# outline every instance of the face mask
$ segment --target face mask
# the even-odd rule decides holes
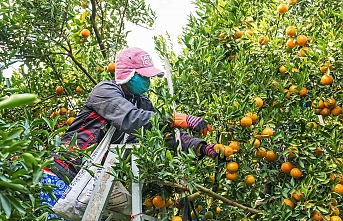
[[[128,87],[131,93],[132,93],[135,95],[140,95],[148,91],[150,84],[150,78],[141,76],[137,74],[134,74],[134,75],[126,84]]]

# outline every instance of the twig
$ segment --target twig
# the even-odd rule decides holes
[[[100,36],[98,29],[96,25],[95,19],[96,15],[96,4],[95,0],[91,0],[92,10],[91,18],[91,22],[96,38],[102,54],[104,59],[106,58],[106,54],[104,44],[103,46],[102,38]]]
[[[194,183],[194,184],[200,191],[202,193],[206,195],[210,196],[214,198],[222,201],[222,202],[230,204],[232,206],[234,206],[244,210],[245,211],[250,212],[256,214],[261,213],[264,211],[251,208],[235,202],[232,200],[227,199],[227,198],[216,193],[198,184]],[[159,180],[160,183],[166,186],[176,187],[177,188],[185,190],[188,190],[188,187],[183,185],[168,181],[163,181]]]

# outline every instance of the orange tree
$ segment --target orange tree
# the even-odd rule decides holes
[[[174,100],[179,105],[176,111],[201,116],[211,124],[215,131],[206,138],[208,142],[220,144],[216,146],[217,153],[228,156],[226,162],[214,161],[208,158],[198,162],[193,153],[170,156],[170,150],[165,150],[162,143],[155,140],[164,138],[159,134],[150,134],[142,145],[155,146],[153,152],[136,150],[141,159],[141,169],[147,181],[163,180],[158,184],[165,184],[168,180],[178,186],[180,180],[186,183],[191,194],[199,190],[205,194],[195,200],[195,204],[200,205],[199,214],[210,219],[209,211],[218,220],[309,220],[336,219],[340,212],[342,200],[342,116],[341,112],[342,100],[342,67],[343,5],[337,1],[261,1],[221,0],[219,1],[196,1],[197,11],[195,16],[191,15],[180,40],[184,46],[181,54],[177,56],[171,51],[162,37],[156,37],[156,48],[161,52],[161,56],[167,55],[172,67],[175,96]],[[173,188],[156,185],[156,192],[147,192],[147,199],[152,199],[154,195],[162,192],[164,199],[172,198],[176,200],[181,197]],[[168,103],[168,96],[165,94],[156,100],[162,104]],[[250,210],[238,205],[244,205],[258,210]],[[173,216],[175,211],[170,210],[169,216]],[[235,162],[238,168],[227,162]],[[161,89],[159,84],[156,91]]]
[[[74,0],[58,1],[48,0],[28,1],[0,1],[0,80],[0,101],[10,102],[7,98],[13,94],[32,93],[38,95],[39,101],[23,106],[26,102],[15,101],[11,108],[0,108],[0,220],[45,220],[48,210],[47,206],[41,205],[39,199],[40,190],[44,189],[48,192],[52,191],[53,187],[40,185],[40,180],[43,174],[42,168],[52,162],[52,152],[60,150],[60,139],[66,129],[82,106],[88,94],[96,83],[105,79],[112,79],[110,74],[114,72],[114,63],[116,52],[127,46],[126,38],[129,31],[126,27],[126,21],[148,28],[154,27],[155,13],[144,0],[132,1],[94,0],[82,1]],[[19,67],[10,79],[3,79],[2,70],[17,62]]]

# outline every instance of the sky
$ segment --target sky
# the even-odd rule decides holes
[[[173,45],[174,51],[177,55],[181,48],[177,43],[177,37],[182,34],[182,28],[186,26],[189,14],[195,12],[195,6],[191,2],[191,0],[146,0],[146,4],[150,4],[150,7],[156,12],[157,18],[155,24],[155,28],[152,30],[146,29],[139,26],[127,26],[127,28],[133,30],[128,36],[127,40],[130,47],[137,47],[141,48],[149,53],[152,57],[155,67],[162,69],[164,69],[163,64],[160,60],[154,48],[154,44],[153,37],[157,35],[161,35],[165,36],[166,32],[168,32],[171,38]]]
[[[150,6],[156,13],[157,18],[155,24],[155,28],[152,30],[146,29],[139,26],[135,26],[131,24],[127,24],[126,28],[132,30],[128,35],[128,41],[129,47],[137,47],[141,48],[149,53],[152,57],[154,64],[154,66],[162,70],[164,70],[163,64],[160,60],[154,48],[154,44],[153,37],[159,35],[165,35],[167,31],[171,38],[173,45],[174,51],[177,55],[181,48],[177,43],[177,36],[182,34],[182,28],[186,26],[189,14],[195,11],[195,6],[191,2],[191,0],[146,0],[146,4],[149,4]],[[4,77],[10,77],[12,73],[19,64],[16,64],[3,71]]]

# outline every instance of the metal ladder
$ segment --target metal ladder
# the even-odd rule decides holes
[[[118,155],[114,152],[117,147],[120,149],[125,148],[123,152],[123,157],[128,156],[129,152],[132,150],[133,146],[132,144],[109,144],[111,140],[108,140],[109,147],[110,151],[109,151],[107,156],[102,170],[96,183],[92,194],[82,219],[82,221],[101,221],[104,214],[108,215],[106,221],[112,220],[115,221],[159,221],[159,219],[143,214],[142,213],[142,187],[143,183],[136,182],[132,182],[131,186],[132,200],[132,207],[131,216],[113,212],[106,211],[106,206],[114,185],[114,176],[109,174],[112,170],[111,166],[118,162]],[[131,157],[131,166],[132,172],[135,177],[139,177],[139,171],[136,162],[137,157],[133,154]],[[135,144],[136,148],[140,146]]]

